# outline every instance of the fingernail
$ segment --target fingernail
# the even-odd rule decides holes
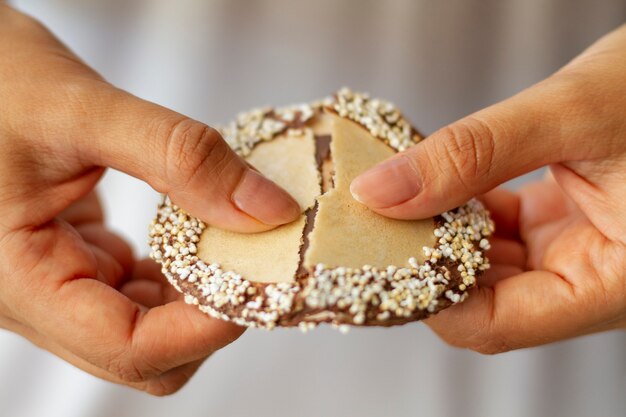
[[[399,156],[384,162],[366,171],[353,180],[350,187],[350,191],[356,200],[372,208],[386,208],[395,206],[414,198],[420,190],[420,179],[418,173],[408,158],[404,156]]]
[[[272,225],[279,225],[291,222],[300,216],[301,210],[298,204],[287,192],[271,181],[252,169],[248,169],[232,195],[232,200],[239,209],[254,218],[265,224]]]

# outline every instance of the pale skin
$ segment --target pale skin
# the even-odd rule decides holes
[[[126,242],[105,228],[102,213],[93,189],[107,166],[142,179],[209,224],[241,232],[263,231],[294,220],[300,213],[296,202],[276,185],[264,179],[230,151],[216,132],[208,126],[114,88],[78,59],[38,23],[0,3],[0,260],[0,324],[94,375],[159,395],[174,393],[192,376],[204,359],[239,336],[243,329],[209,317],[182,302],[163,278],[154,262],[135,260]],[[379,213],[396,218],[421,218],[447,210],[516,176],[548,164],[554,176],[515,193],[495,189],[482,197],[493,213],[498,229],[489,257],[494,265],[467,301],[426,321],[449,343],[489,354],[626,326],[626,172],[626,27],[604,38],[556,74],[512,98],[452,124],[395,159],[409,162],[358,178],[351,189],[357,198]]]
[[[364,173],[352,183],[351,189],[356,199],[383,215],[403,219],[431,216],[454,207],[473,196],[479,195],[491,211],[496,223],[496,232],[488,255],[493,266],[472,291],[467,301],[431,317],[425,322],[448,343],[486,353],[495,353],[543,344],[591,333],[626,328],[626,25],[601,39],[552,76],[512,97],[460,120],[436,132],[423,142]],[[549,172],[543,180],[529,184],[516,193],[494,188],[508,180],[543,166],[549,166]]]
[[[181,300],[163,278],[155,262],[135,260],[127,243],[104,226],[101,208],[93,189],[107,167],[112,167],[144,180],[158,191],[170,194],[174,201],[211,224],[241,232],[264,231],[293,220],[301,214],[298,204],[282,189],[262,177],[232,152],[216,131],[203,124],[114,88],[78,59],[38,23],[0,3],[0,185],[0,326],[19,334],[82,369],[104,379],[129,385],[159,396],[177,391],[211,353],[236,339],[243,331],[239,326],[209,317]],[[127,210],[132,216],[132,201]]]

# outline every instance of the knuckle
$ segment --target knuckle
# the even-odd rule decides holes
[[[625,141],[616,139],[622,137],[616,132],[623,132],[625,127],[623,113],[624,95],[622,90],[614,87],[616,83],[610,81],[623,78],[623,69],[618,75],[614,74],[619,65],[606,66],[604,62],[592,54],[585,56],[580,56],[558,71],[529,89],[531,100],[525,109],[533,119],[541,121],[541,126],[552,131],[550,141],[546,142],[546,146],[555,146],[549,150],[548,162],[597,159],[621,153],[625,150]],[[597,143],[587,138],[603,136],[603,147],[595,146]]]
[[[74,122],[78,124],[82,118],[84,119],[86,113],[93,112],[95,108],[103,108],[109,110],[116,101],[110,99],[111,90],[109,85],[96,77],[65,77],[60,85],[61,87],[61,99],[68,103],[67,106],[68,113],[75,117]]]
[[[485,355],[492,355],[509,351],[517,348],[512,342],[508,333],[494,322],[492,318],[478,322],[466,323],[463,329],[452,332],[447,331],[439,334],[446,343],[456,348],[467,349]]]
[[[467,335],[449,334],[442,336],[445,342],[449,345],[457,348],[466,349],[485,355],[494,355],[512,350],[512,347],[507,343],[505,338],[495,333],[488,328],[479,328],[472,333]]]
[[[107,370],[114,375],[119,378],[122,382],[126,383],[130,383],[143,382],[144,380],[143,376],[138,369],[127,365],[120,362],[117,362],[107,366]]]
[[[594,98],[600,94],[605,93],[610,93],[606,89],[606,79],[610,74],[611,67],[606,65],[594,55],[580,56],[541,82],[540,83],[551,99],[561,105],[568,104],[576,105],[574,107],[589,107],[587,108],[599,110]]]
[[[489,340],[482,343],[474,346],[470,346],[470,349],[478,353],[485,355],[493,355],[510,351],[512,348],[508,344],[501,340]]]
[[[147,393],[154,396],[161,397],[171,395],[177,392],[188,382],[189,378],[181,372],[177,372],[174,376],[170,375],[147,380],[143,386],[143,390]]]
[[[162,374],[163,371],[154,366],[152,366],[144,361],[139,362],[130,355],[124,354],[120,354],[113,357],[109,362],[106,368],[109,372],[121,379],[125,383],[140,383],[148,381]]]
[[[200,176],[205,177],[232,158],[232,152],[216,130],[206,125],[190,119],[183,119],[176,122],[169,127],[166,137],[165,156],[166,176],[169,183],[174,185],[178,188],[183,188],[191,184]]]
[[[442,138],[434,143],[435,155],[438,161],[448,166],[453,172],[464,187],[469,188],[470,182],[489,174],[495,153],[495,132],[488,123],[473,117],[469,117],[458,122],[443,128],[441,132]]]
[[[138,368],[131,366],[124,353],[120,353],[111,357],[105,367],[106,370],[117,377],[125,383],[143,382],[143,377]]]
[[[161,383],[155,383],[150,380],[150,384],[147,384],[143,390],[148,394],[157,397],[163,397],[171,395],[177,392],[180,388],[174,388],[165,386]]]
[[[472,337],[467,340],[466,347],[471,350],[486,355],[493,355],[513,350],[512,346],[508,341],[507,336],[493,324],[490,324],[485,326],[481,326]]]
[[[5,19],[0,20],[3,25],[7,25],[7,29],[11,29],[24,31],[41,30],[46,30],[44,26],[33,17],[17,11],[7,4],[0,3],[0,10],[2,13],[1,17]]]

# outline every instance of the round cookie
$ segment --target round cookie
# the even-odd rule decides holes
[[[334,96],[319,102],[283,108],[263,108],[244,113],[220,132],[233,149],[261,172],[291,193],[301,206],[302,214],[298,220],[267,232],[252,234],[239,234],[212,227],[187,213],[165,197],[150,228],[151,257],[160,264],[169,282],[185,295],[185,300],[212,316],[252,327],[298,326],[304,331],[326,321],[345,330],[345,325],[388,326],[422,319],[466,298],[468,289],[475,285],[476,277],[490,266],[483,252],[489,248],[488,238],[495,228],[482,204],[477,199],[430,219],[411,221],[394,220],[378,215],[354,200],[349,191],[350,182],[360,173],[397,152],[403,151],[423,138],[391,103],[342,89]]]

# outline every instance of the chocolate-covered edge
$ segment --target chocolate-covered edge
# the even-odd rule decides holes
[[[481,203],[473,199],[465,205],[435,217],[434,233],[438,240],[434,248],[422,248],[428,258],[419,266],[412,257],[410,268],[402,267],[374,268],[367,266],[359,269],[343,268],[329,268],[322,265],[307,271],[300,270],[295,283],[262,283],[252,282],[231,271],[221,271],[216,264],[208,265],[196,257],[196,245],[206,225],[177,207],[166,196],[159,208],[159,212],[151,227],[150,237],[152,250],[151,257],[161,264],[163,272],[172,285],[185,295],[185,301],[195,305],[210,315],[252,327],[272,328],[276,326],[291,327],[296,325],[305,331],[319,323],[331,323],[338,325],[391,326],[422,319],[466,298],[468,289],[475,285],[476,279],[490,265],[481,253],[490,247],[486,238],[493,232],[493,224]],[[269,140],[281,133],[297,134],[315,114],[325,109],[352,120],[369,130],[376,137],[397,151],[407,147],[406,141],[419,142],[416,129],[402,125],[406,136],[398,140],[389,129],[384,138],[354,115],[337,106],[340,101],[335,95],[335,102],[327,100],[311,107],[311,112],[302,106],[289,110],[264,109],[261,117],[275,120],[274,132],[262,140]],[[363,289],[381,288],[380,292],[372,295],[371,299],[355,308],[355,302],[342,305],[327,292],[312,298],[321,282],[333,281],[333,286],[342,280],[341,272],[346,270],[348,278],[363,284]],[[426,281],[432,298],[425,304],[411,304],[411,308],[393,307],[420,293],[415,291],[415,286],[425,288]],[[381,309],[384,300],[375,298],[380,294],[393,293],[399,282],[402,289],[411,293],[390,303],[391,308]],[[244,155],[250,152],[261,140],[257,140],[233,149]],[[342,89],[337,95],[355,97],[362,102],[370,99]],[[267,309],[250,315],[252,303]],[[223,273],[227,279],[209,281],[217,272]],[[276,293],[285,295],[287,301],[273,302]],[[383,102],[390,115],[398,111]],[[219,302],[207,299],[219,295]],[[393,118],[405,124],[404,118]]]

